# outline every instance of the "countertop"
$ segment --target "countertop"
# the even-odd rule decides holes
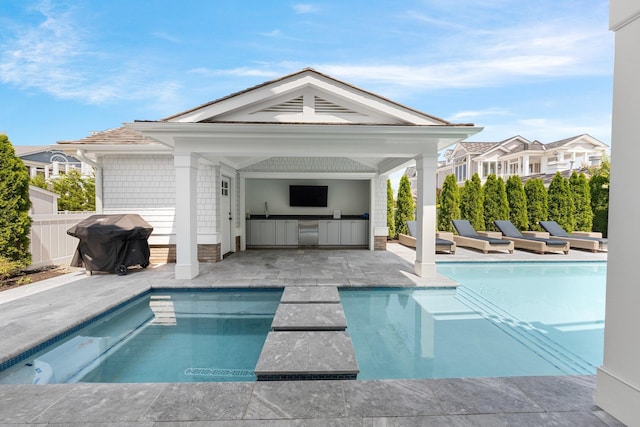
[[[351,220],[356,219],[369,220],[362,215],[342,215],[341,218],[333,218],[333,215],[269,215],[268,218],[264,215],[252,215],[246,220],[262,220],[266,219],[281,220],[334,220]]]

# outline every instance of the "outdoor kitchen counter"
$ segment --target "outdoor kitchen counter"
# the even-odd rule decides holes
[[[246,220],[263,220],[267,219],[280,220],[350,220],[357,219],[368,220],[369,218],[362,215],[343,215],[339,218],[335,218],[331,215],[270,215],[267,217],[264,215],[252,215]]]
[[[246,220],[246,235],[247,247],[285,247],[308,246],[348,246],[369,247],[369,220],[359,215],[345,215],[338,219],[330,215],[325,216],[321,215],[271,215],[267,218],[263,215],[256,215]]]

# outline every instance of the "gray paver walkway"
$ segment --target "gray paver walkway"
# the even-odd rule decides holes
[[[287,381],[242,383],[111,384],[0,385],[0,426],[19,425],[220,426],[252,427],[257,426],[289,427],[298,426],[493,426],[497,425],[614,426],[622,425],[594,405],[592,396],[595,380],[593,376],[573,377],[533,377],[419,380],[357,381]],[[173,266],[163,266],[122,276],[96,275],[18,298],[10,291],[0,292],[0,361],[34,344],[152,287],[175,288],[316,286],[326,284],[342,286],[380,286],[452,283],[446,278],[428,281],[414,277],[411,249],[389,245],[393,252],[292,250],[288,251],[250,251],[232,256],[220,263],[201,266],[201,275],[192,281],[173,280]],[[516,257],[507,260],[604,260],[607,255],[572,252],[567,256],[547,256],[515,252]],[[460,248],[455,255],[438,255],[437,259],[451,262],[489,260],[494,258]]]

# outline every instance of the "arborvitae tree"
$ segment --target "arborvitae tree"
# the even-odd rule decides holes
[[[411,221],[415,219],[415,206],[411,192],[409,179],[405,174],[401,178],[398,191],[396,204],[395,221],[395,225],[396,233],[401,234],[409,234],[406,221]]]
[[[58,210],[63,211],[91,211],[95,210],[95,185],[92,178],[83,178],[77,169],[71,169],[68,173],[52,181],[53,185],[53,190],[60,196],[58,199]]]
[[[528,230],[529,225],[527,211],[527,199],[521,179],[516,175],[508,177],[506,184],[506,190],[509,207],[511,222],[520,230]]]
[[[453,231],[451,220],[456,219],[460,219],[460,193],[455,176],[456,175],[450,174],[445,178],[440,195],[440,208],[438,214],[437,229],[441,231]]]
[[[25,267],[31,263],[31,255],[29,251],[29,237],[31,222],[29,215],[30,202],[29,197],[29,185],[30,179],[26,167],[20,158],[16,155],[13,147],[6,134],[0,134],[0,256],[10,261],[19,263]]]
[[[461,219],[467,219],[476,230],[485,230],[484,209],[484,196],[481,181],[477,173],[473,175],[471,180],[467,180],[461,190],[461,206],[460,211]]]
[[[569,180],[570,188],[574,204],[574,210],[575,230],[582,231],[592,231],[592,226],[593,214],[591,206],[591,200],[589,184],[584,174],[573,172]]]
[[[535,178],[527,181],[524,186],[524,189],[527,201],[527,210],[529,229],[533,231],[543,231],[539,224],[539,221],[546,221],[548,218],[548,198],[544,183],[540,178]]]
[[[574,211],[574,205],[568,180],[562,177],[558,171],[549,185],[548,192],[548,198],[549,220],[555,221],[570,234],[575,229]]]
[[[387,218],[388,236],[392,239],[396,238],[395,224],[394,219],[395,204],[393,192],[390,179],[387,179]]]
[[[485,226],[487,230],[498,231],[493,222],[495,220],[504,220],[509,218],[509,208],[504,181],[500,178],[497,178],[495,174],[489,174],[483,188],[484,198],[484,212]]]
[[[609,165],[608,161],[605,161],[600,169],[596,170],[590,179],[589,184],[591,196],[591,204],[593,215],[593,223],[592,230],[597,231],[602,233],[605,238],[608,234],[608,220],[609,198]]]

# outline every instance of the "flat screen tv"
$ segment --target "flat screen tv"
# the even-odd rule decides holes
[[[328,186],[293,185],[289,185],[289,196],[290,206],[295,207],[327,207],[327,202]]]

